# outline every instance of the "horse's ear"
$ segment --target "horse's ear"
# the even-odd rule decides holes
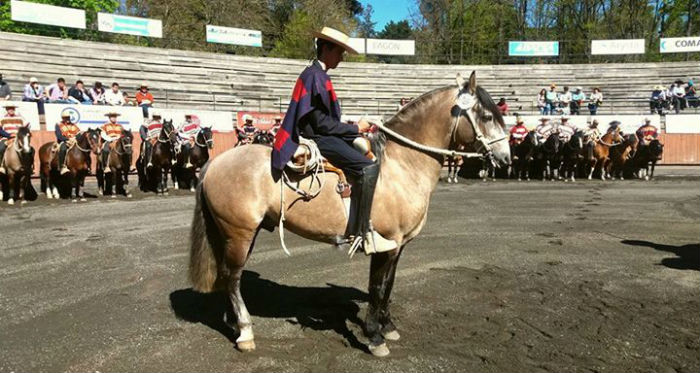
[[[456,79],[456,83],[458,87],[460,90],[464,88],[465,81],[464,80],[464,79],[460,73],[457,73]]]
[[[469,78],[468,85],[468,92],[473,95],[476,93],[476,86],[477,88],[476,79],[476,72],[474,71],[473,70]]]

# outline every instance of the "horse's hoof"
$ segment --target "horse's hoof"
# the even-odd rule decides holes
[[[21,200],[20,204],[22,204],[22,205],[27,203],[29,201],[25,200]]]
[[[376,357],[385,357],[389,355],[390,351],[386,345],[386,343],[383,343],[377,346],[374,346],[371,344],[368,345],[368,348],[371,354]]]
[[[254,351],[256,347],[254,340],[249,340],[251,341],[245,341],[237,342],[237,347],[240,351],[245,352],[247,352]]]
[[[72,199],[72,203],[77,203],[77,199]]]
[[[112,194],[111,197],[111,198],[116,199],[117,197],[117,195],[116,194]]]
[[[167,196],[169,195],[169,192],[165,191],[167,192],[163,192],[162,195]]]
[[[392,341],[398,341],[400,338],[400,334],[395,330],[385,333],[382,334],[385,340]]]
[[[98,194],[101,196],[104,196],[104,192],[101,190],[99,192],[98,190]]]
[[[10,198],[10,200],[9,198],[7,202],[8,204],[9,205],[14,205],[15,201],[14,203],[14,199]]]
[[[128,193],[126,196],[126,198],[132,198],[133,197],[131,193]]]
[[[46,198],[49,199],[53,199],[53,196],[50,191],[48,191],[44,194],[46,194]]]
[[[191,187],[190,190],[190,192],[195,192],[195,188],[193,187]]]
[[[87,202],[87,199],[83,197],[84,198],[80,198],[80,202]]]

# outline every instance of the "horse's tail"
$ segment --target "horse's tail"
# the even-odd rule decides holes
[[[195,290],[202,292],[210,292],[215,290],[218,276],[216,256],[214,250],[217,249],[213,246],[222,241],[217,238],[221,235],[211,215],[203,190],[203,182],[208,163],[200,170],[200,181],[196,188],[196,203],[191,227],[190,238],[190,251],[189,278]]]

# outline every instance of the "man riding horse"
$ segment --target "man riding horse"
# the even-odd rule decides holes
[[[149,169],[153,167],[151,156],[153,146],[152,141],[158,138],[163,127],[161,115],[157,113],[152,113],[152,119],[145,122],[140,126],[139,133],[142,141],[141,146],[142,161],[147,160],[146,168]]]
[[[560,123],[557,128],[558,134],[560,138],[563,142],[568,142],[577,130],[576,126],[569,122],[569,118],[563,115],[560,119]]]
[[[4,117],[0,119],[0,173],[4,174],[6,173],[4,157],[8,144],[9,140],[15,137],[20,127],[26,127],[30,125],[22,116],[16,113],[17,105],[9,104],[4,106],[6,113]]]
[[[320,151],[321,155],[355,181],[352,196],[349,220],[346,228],[345,237],[353,250],[361,246],[367,253],[370,244],[375,251],[387,251],[396,248],[396,243],[372,232],[370,217],[375,187],[379,176],[379,166],[353,147],[352,142],[370,129],[370,123],[363,118],[358,121],[357,126],[341,122],[341,110],[339,101],[327,71],[336,68],[343,59],[346,52],[356,54],[355,50],[348,45],[349,37],[343,33],[325,26],[321,32],[315,32],[316,42],[316,59],[301,74],[297,80],[292,93],[292,98],[280,129],[276,135],[272,155],[272,168],[281,173],[299,146],[299,136],[314,141]]]
[[[185,163],[184,168],[188,169],[193,167],[193,166],[190,160],[190,154],[194,143],[195,137],[201,128],[200,121],[198,117],[191,114],[185,114],[185,122],[182,123],[178,129],[178,143],[176,147],[176,153],[183,153],[183,159]]]
[[[101,126],[101,135],[104,141],[101,157],[101,161],[104,173],[108,173],[111,172],[108,160],[111,144],[116,140],[120,139],[122,135],[122,126],[118,123],[117,119],[120,114],[116,112],[111,112],[104,115],[108,117],[107,122]]]
[[[636,133],[640,142],[639,147],[648,146],[651,141],[658,138],[658,129],[651,123],[651,119],[647,117],[644,124],[640,126]]]
[[[511,149],[511,154],[513,154],[513,147],[523,142],[529,132],[522,119],[519,115],[516,119],[516,125],[511,128],[509,132],[510,133],[509,142]]]
[[[60,174],[63,175],[70,171],[66,161],[66,153],[70,147],[74,146],[76,137],[80,132],[79,127],[71,121],[69,112],[63,112],[61,115],[61,122],[55,124],[55,132],[58,149],[58,164],[60,167]]]

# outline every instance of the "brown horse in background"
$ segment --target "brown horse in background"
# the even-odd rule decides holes
[[[99,194],[104,195],[110,195],[115,199],[117,194],[123,194],[128,198],[133,197],[128,188],[128,175],[131,168],[133,152],[133,135],[130,130],[122,129],[121,137],[113,142],[115,143],[110,148],[107,160],[111,171],[105,175],[103,165],[99,161],[96,175],[98,184]]]
[[[4,154],[4,163],[6,171],[4,175],[0,174],[0,201],[4,200],[4,192],[8,191],[8,204],[13,206],[16,198],[22,204],[26,203],[25,195],[27,190],[31,188],[30,178],[33,172],[34,156],[34,148],[30,145],[32,136],[29,127],[25,126],[21,126],[18,130],[14,139],[8,140],[9,142]]]
[[[623,135],[623,140],[620,145],[610,148],[610,175],[613,181],[617,178],[624,181],[624,174],[628,164],[631,160],[635,153],[639,142],[635,134]]]
[[[610,162],[610,148],[621,145],[623,141],[619,127],[610,132],[610,130],[598,140],[593,147],[587,154],[586,160],[589,165],[590,169],[588,177],[590,181],[596,169],[600,168],[600,176],[601,180],[606,180],[606,176],[609,172]]]
[[[475,149],[499,165],[509,165],[510,159],[503,118],[489,94],[477,84],[473,72],[467,84],[458,79],[458,86],[440,88],[425,94],[405,106],[383,126],[402,136],[389,135],[382,149],[374,148],[381,164],[371,215],[374,229],[384,237],[395,241],[399,246],[391,251],[373,254],[371,258],[369,281],[369,304],[365,327],[370,352],[377,357],[390,354],[384,340],[398,340],[399,334],[391,319],[389,307],[397,262],[404,247],[419,234],[426,221],[430,197],[438,182],[446,153],[464,146],[468,149],[476,144]],[[345,205],[336,189],[339,177],[331,172],[320,174],[317,179],[311,176],[299,176],[299,187],[307,190],[316,179],[324,184],[313,199],[305,199],[274,175],[270,165],[272,147],[255,144],[231,149],[220,155],[202,169],[200,182],[197,187],[196,202],[190,238],[190,279],[195,290],[205,292],[225,289],[237,320],[225,320],[229,326],[238,328],[237,347],[244,352],[255,349],[252,320],[240,293],[241,276],[260,229],[272,230],[279,225],[283,213],[285,228],[305,238],[332,244],[341,243],[347,224]]]
[[[84,181],[89,171],[91,152],[98,155],[100,150],[100,132],[96,129],[89,129],[79,133],[75,138],[75,142],[66,151],[66,163],[70,172],[66,176],[70,181],[70,196],[74,203],[79,197],[81,201],[85,201],[84,194]],[[53,149],[56,142],[48,142],[41,146],[39,150],[40,166],[41,190],[45,192],[47,198],[60,198],[61,194],[58,187],[58,181],[65,178],[58,173],[62,166],[58,164],[58,151],[54,151]]]

